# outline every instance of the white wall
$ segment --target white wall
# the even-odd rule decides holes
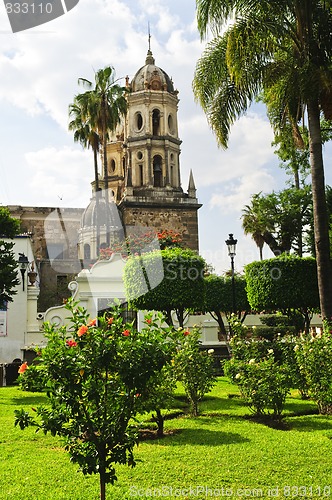
[[[39,330],[39,326],[36,322],[37,305],[37,301],[39,290],[36,286],[28,286],[28,269],[25,273],[24,278],[24,289],[23,291],[22,277],[19,268],[17,274],[20,283],[16,287],[17,294],[13,296],[13,302],[8,302],[7,308],[7,312],[1,312],[1,318],[5,324],[4,328],[1,328],[0,343],[0,364],[12,362],[15,358],[23,359],[23,352],[27,345],[28,340],[27,336],[31,322],[28,318],[28,309],[40,337],[42,336]],[[14,246],[13,251],[17,262],[19,258],[19,253],[23,253],[27,256],[30,263],[34,260],[31,245],[30,236],[17,236],[14,240],[6,239],[2,238],[7,242],[14,241]]]

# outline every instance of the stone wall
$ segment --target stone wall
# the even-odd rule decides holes
[[[165,230],[173,230],[180,233],[182,237],[184,245],[193,250],[198,250],[198,228],[197,205],[193,207],[185,206],[171,207],[163,205],[157,206],[144,206],[144,204],[137,206],[126,203],[120,206],[122,212],[123,222],[125,226],[142,226],[156,229],[158,231]]]

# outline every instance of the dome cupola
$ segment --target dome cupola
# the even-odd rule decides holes
[[[170,93],[175,93],[173,83],[171,79],[164,70],[159,67],[155,65],[155,60],[152,54],[151,50],[148,50],[145,65],[138,70],[135,75],[131,83],[132,92],[137,92],[146,90],[159,91],[166,91]]]

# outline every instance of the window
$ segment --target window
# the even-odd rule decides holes
[[[153,159],[153,173],[154,187],[162,187],[162,159],[160,155],[156,155]]]
[[[137,112],[136,115],[136,128],[139,132],[143,127],[143,118],[140,112]]]
[[[116,168],[116,164],[114,159],[111,159],[110,164],[110,172],[114,173],[112,172],[114,172]]]
[[[84,259],[86,260],[90,260],[91,258],[91,251],[90,246],[89,244],[85,244],[84,247]]]
[[[152,115],[152,133],[155,137],[156,136],[160,135],[160,113],[159,109],[154,109]]]
[[[144,185],[143,172],[143,165],[141,164],[138,165],[139,173],[138,171],[139,175],[139,185],[142,186]]]
[[[174,134],[174,122],[173,117],[170,113],[168,116],[168,127],[170,134]]]

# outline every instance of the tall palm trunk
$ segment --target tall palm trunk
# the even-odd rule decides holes
[[[105,226],[106,236],[106,242],[108,248],[110,245],[110,231],[108,221],[109,209],[108,211],[109,206],[108,183],[108,176],[107,153],[107,131],[106,108],[107,104],[106,101],[106,97],[104,94],[102,102],[102,126],[103,134],[102,132],[103,140],[103,156],[104,178],[105,200],[105,207],[106,211],[105,220],[106,228]]]
[[[96,146],[93,150],[94,156],[94,167],[95,183],[95,187],[96,209],[96,256],[98,259],[100,248],[100,222],[99,211],[100,213],[99,206],[99,186],[98,165],[98,157],[97,150]]]
[[[308,117],[311,170],[314,222],[315,247],[316,251],[317,271],[321,314],[323,318],[332,318],[332,288],[331,273],[330,252],[329,229],[325,190],[325,185],[323,161],[319,106],[317,99],[308,100]]]

